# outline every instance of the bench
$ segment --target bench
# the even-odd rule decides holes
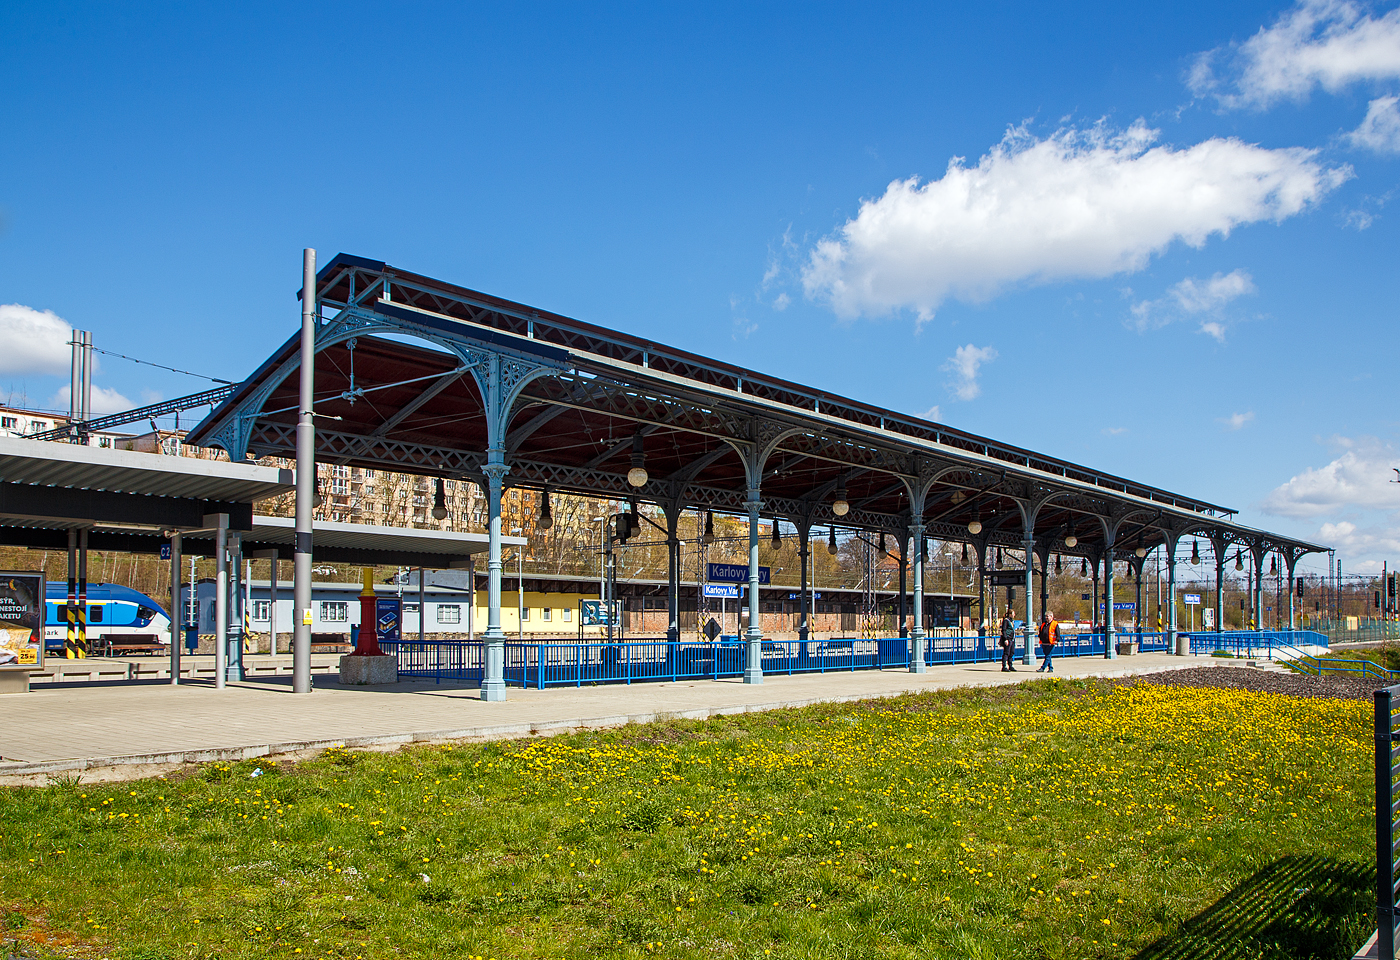
[[[311,638],[310,649],[312,653],[348,653],[352,649],[348,638],[345,634],[325,633],[312,633]]]
[[[165,653],[168,649],[167,645],[153,639],[148,635],[109,635],[101,639],[99,643],[106,656],[114,656],[123,654],[136,653],[154,654]]]

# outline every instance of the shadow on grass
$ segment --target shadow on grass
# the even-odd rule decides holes
[[[1363,944],[1373,928],[1374,872],[1371,864],[1312,856],[1289,856],[1268,864],[1198,915],[1180,923],[1176,929],[1139,953],[1136,960],[1225,960],[1231,958],[1286,958],[1304,960],[1347,960]]]

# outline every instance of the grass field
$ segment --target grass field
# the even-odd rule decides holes
[[[195,776],[104,786],[70,783],[0,792],[0,892],[7,914],[4,933],[26,955],[105,955],[137,960],[183,957],[726,957],[769,958],[1348,957],[1370,931],[1371,836],[1368,703],[1206,689],[1052,681],[703,721],[676,721],[568,737],[363,754],[338,751],[284,770],[265,762],[208,766]]]

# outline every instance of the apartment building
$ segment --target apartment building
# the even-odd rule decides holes
[[[66,426],[70,418],[65,414],[32,409],[16,405],[0,405],[0,436],[21,438]],[[131,434],[112,431],[97,431],[88,436],[87,445],[101,448],[132,449],[130,445],[134,438]]]

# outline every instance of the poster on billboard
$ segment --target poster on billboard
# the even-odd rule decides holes
[[[401,638],[402,612],[402,601],[397,598],[376,598],[376,637],[379,642],[398,642]]]
[[[45,581],[42,573],[22,571],[0,571],[0,669],[13,668],[30,670],[42,667],[45,602]]]

